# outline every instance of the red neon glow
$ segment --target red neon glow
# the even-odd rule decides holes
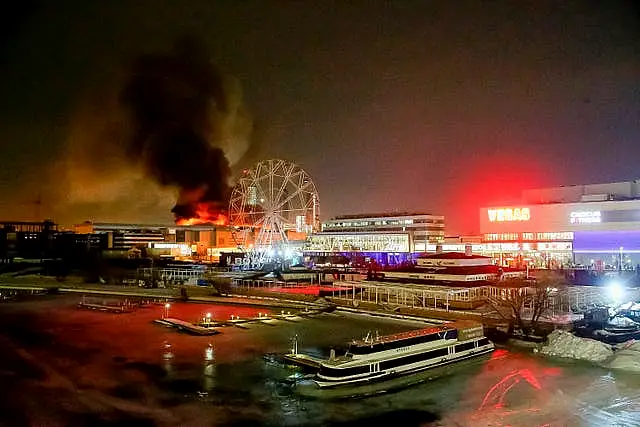
[[[478,157],[469,155],[467,160],[462,159],[456,169],[463,172],[451,179],[450,184],[460,191],[451,191],[445,194],[442,205],[444,207],[443,212],[447,219],[447,227],[452,233],[469,234],[477,233],[479,226],[479,213],[481,207],[496,206],[512,206],[521,203],[523,189],[541,188],[554,182],[554,172],[545,166],[545,162],[533,156],[524,156],[520,153],[496,153],[492,152]]]
[[[215,209],[215,205],[207,203],[197,203],[194,216],[190,218],[181,218],[176,221],[177,225],[191,225],[206,224],[223,226],[228,224],[228,217],[224,214]]]
[[[501,359],[502,358],[509,354],[509,353],[507,350],[503,349],[495,349],[491,355],[491,360]]]
[[[507,394],[510,390],[512,388],[524,379],[533,387],[538,390],[540,390],[541,386],[534,374],[528,369],[522,369],[512,372],[506,376],[500,381],[488,390],[478,410],[482,411],[490,407],[497,409],[504,407],[504,400]]]
[[[543,371],[544,375],[551,376],[559,376],[561,373],[562,372],[560,368],[554,367],[548,367],[550,368],[545,368]]]

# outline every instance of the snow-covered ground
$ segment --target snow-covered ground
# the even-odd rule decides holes
[[[547,337],[547,344],[540,348],[539,352],[544,355],[589,361],[600,364],[606,362],[613,357],[614,352],[610,345],[592,339],[577,337],[569,332],[561,330],[556,330]]]
[[[603,367],[626,372],[631,372],[640,374],[640,341],[632,341],[616,346],[614,351],[613,347],[607,344],[592,339],[577,337],[567,331],[556,330],[548,336],[547,344],[537,350],[540,354],[571,359],[590,361]]]

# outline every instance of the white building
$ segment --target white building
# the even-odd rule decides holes
[[[556,266],[574,263],[597,268],[631,269],[640,263],[640,180],[622,182],[568,186],[523,191],[523,203],[518,205],[489,207],[480,209],[480,229],[485,250],[498,254],[505,259],[530,260],[541,266]]]
[[[321,232],[310,235],[305,246],[305,254],[312,256],[327,256],[337,254],[343,254],[355,260],[362,258],[363,262],[374,260],[382,264],[393,264],[410,259],[412,254],[425,252],[428,246],[443,241],[444,237],[444,216],[421,213],[385,213],[383,214],[355,215],[338,216],[322,223]]]

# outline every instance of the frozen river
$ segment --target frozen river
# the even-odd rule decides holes
[[[163,315],[164,306],[151,306],[126,315],[77,310],[78,296],[46,296],[26,302],[0,304],[1,333],[0,372],[0,425],[118,425],[122,424],[215,426],[220,425],[292,425],[515,426],[640,426],[640,378],[629,374],[617,374],[587,364],[545,359],[526,351],[499,348],[492,355],[469,364],[452,367],[446,376],[382,394],[358,398],[305,398],[282,380],[291,373],[267,364],[262,357],[265,353],[284,352],[290,347],[292,337],[298,335],[299,351],[326,355],[330,348],[374,331],[384,334],[417,328],[422,325],[336,313],[326,314],[296,322],[281,322],[276,325],[257,324],[248,329],[224,328],[222,334],[205,337],[186,335],[151,323]],[[254,316],[269,310],[247,307],[176,303],[170,307],[170,317],[193,321],[208,313],[218,319]]]

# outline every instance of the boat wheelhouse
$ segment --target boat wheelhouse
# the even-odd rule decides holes
[[[423,329],[384,336],[374,336],[370,334],[362,340],[354,340],[350,345],[345,355],[340,357],[333,356],[320,365],[320,369],[314,381],[320,387],[331,387],[379,380],[394,376],[404,375],[455,362],[491,352],[494,348],[493,344],[484,336],[482,324],[470,321],[458,321]]]

